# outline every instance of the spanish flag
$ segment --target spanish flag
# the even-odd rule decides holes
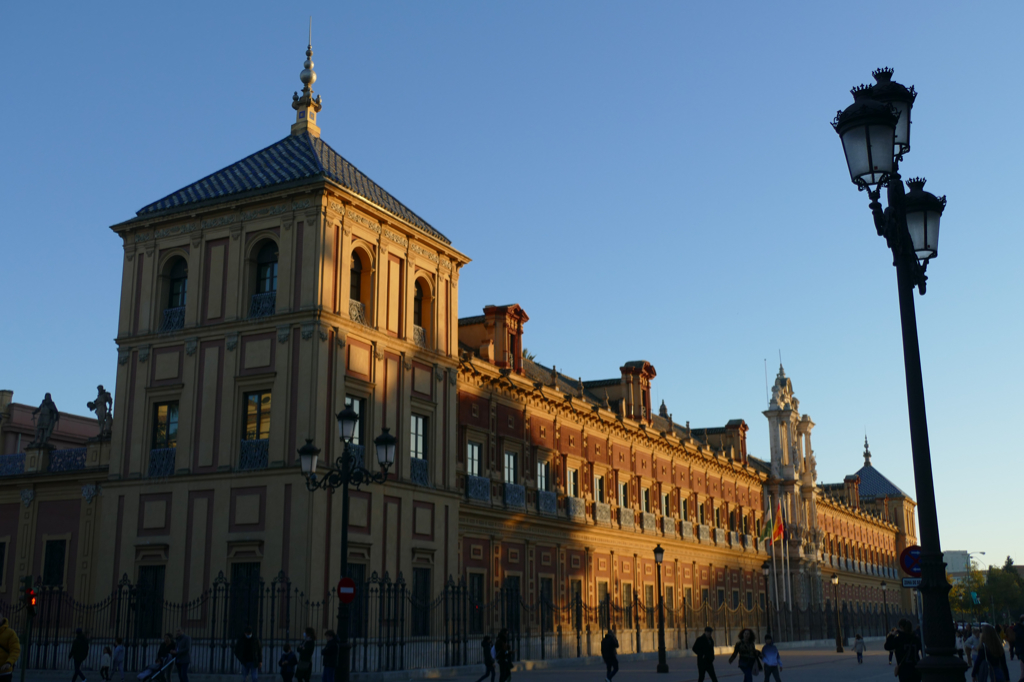
[[[781,501],[777,501],[774,523],[772,531],[772,543],[780,541],[784,538],[784,530],[782,518],[782,514]]]

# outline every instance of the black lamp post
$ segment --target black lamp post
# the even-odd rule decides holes
[[[356,489],[365,484],[386,482],[389,469],[394,462],[396,439],[386,426],[374,441],[380,471],[371,472],[353,457],[352,441],[359,416],[351,407],[347,407],[337,415],[339,437],[343,444],[343,452],[332,467],[327,469],[322,478],[317,475],[317,464],[320,451],[309,438],[299,451],[301,471],[306,480],[307,489],[311,492],[321,489],[330,490],[342,489],[341,566],[341,574],[344,579],[347,573],[349,510],[349,488],[352,484]],[[339,658],[335,671],[335,681],[340,682],[349,682],[350,658],[348,605],[339,599],[338,614],[338,636],[340,640]]]
[[[911,110],[917,95],[912,87],[907,88],[891,80],[893,70],[885,68],[873,72],[877,84],[853,88],[854,103],[838,113],[832,124],[842,140],[851,179],[861,190],[867,190],[877,233],[885,238],[894,256],[901,318],[911,441],[920,526],[922,581],[920,587],[927,619],[923,626],[925,656],[917,667],[925,682],[962,680],[965,664],[955,656],[955,636],[940,541],[930,455],[923,384],[913,291],[917,287],[922,295],[926,292],[926,266],[936,256],[940,218],[947,201],[923,190],[924,178],[913,178],[907,182],[911,192],[904,192],[898,165],[910,148]],[[887,187],[887,208],[883,211],[879,199],[882,185]]]
[[[658,658],[657,673],[668,673],[669,671],[666,660],[665,631],[664,603],[662,589],[662,564],[664,557],[664,550],[659,543],[654,550],[654,555],[657,568],[658,612]]]
[[[885,633],[888,634],[889,630],[889,626],[887,604],[887,584],[885,581],[881,581],[880,586],[882,591],[883,597],[883,608],[885,629]]]
[[[768,589],[769,579],[771,567],[771,563],[767,560],[762,565],[762,570],[765,581],[764,593],[766,597],[765,601],[766,605],[765,614],[765,623],[766,633],[770,635],[771,627],[770,615],[771,607],[770,593]]]
[[[835,606],[834,610],[835,616],[836,642],[836,649],[837,653],[843,653],[842,638],[839,611],[838,588],[839,579],[837,574],[833,573],[831,577],[831,582],[834,589],[834,602]]]

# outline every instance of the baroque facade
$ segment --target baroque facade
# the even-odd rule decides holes
[[[79,439],[87,454],[69,474],[49,468],[50,447],[20,449],[5,435],[0,476],[0,600],[13,602],[15,575],[36,575],[82,602],[100,602],[126,577],[174,602],[192,601],[221,574],[234,584],[284,575],[307,595],[327,594],[343,570],[338,544],[342,504],[331,493],[308,493],[295,453],[309,439],[322,449],[322,464],[341,456],[334,415],[348,405],[360,414],[355,446],[370,470],[378,466],[368,445],[385,428],[398,438],[396,463],[386,484],[353,491],[345,572],[359,579],[374,573],[401,574],[422,598],[440,593],[448,577],[463,578],[476,595],[513,583],[527,599],[652,604],[656,587],[653,548],[665,548],[664,597],[669,605],[762,605],[766,599],[812,606],[830,598],[822,586],[832,572],[841,574],[842,601],[875,602],[879,578],[894,574],[894,557],[913,540],[913,501],[868,466],[838,488],[817,484],[809,416],[802,415],[781,367],[767,415],[771,429],[771,461],[749,457],[743,419],[703,429],[676,422],[663,404],[656,415],[650,397],[656,370],[649,361],[625,361],[615,378],[576,380],[524,356],[523,335],[528,316],[518,305],[488,306],[480,316],[458,318],[458,273],[469,261],[444,235],[354,167],[321,139],[309,59],[289,136],[138,211],[135,217],[111,228],[124,241],[113,421],[109,438]],[[791,530],[786,570],[792,585],[774,596],[761,570],[770,553],[758,538],[777,500],[785,507]]]

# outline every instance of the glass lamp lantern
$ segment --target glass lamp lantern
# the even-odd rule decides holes
[[[839,581],[839,578],[837,574],[833,573],[831,577],[831,582],[833,586],[837,586]]]
[[[899,115],[895,131],[894,146],[894,153],[898,155],[904,154],[910,151],[911,110],[917,95],[913,86],[909,88],[891,80],[894,73],[893,69],[887,67],[873,71],[872,74],[876,81],[875,85],[871,87],[870,94],[872,98],[884,104],[889,104],[893,106]]]
[[[894,143],[899,115],[892,105],[875,100],[871,94],[871,87],[863,85],[853,89],[854,103],[838,113],[832,125],[841,138],[852,182],[862,188],[878,185],[885,181],[894,169]]]
[[[320,453],[320,449],[313,445],[312,439],[306,439],[306,443],[298,450],[302,474],[307,477],[315,474],[318,462],[318,457]]]
[[[351,406],[345,406],[347,407],[336,415],[338,426],[339,438],[344,442],[350,442],[353,436],[360,416],[353,410]]]
[[[920,261],[927,261],[937,256],[937,247],[939,235],[939,223],[946,204],[946,197],[937,197],[923,189],[926,181],[924,178],[912,178],[906,182],[910,190],[905,197],[905,207],[907,223],[916,256]]]
[[[654,550],[654,554],[655,560],[657,564],[661,564],[663,562],[665,550],[658,544]]]
[[[887,590],[887,583],[884,581],[883,580],[880,584],[880,586],[883,592]]]
[[[768,578],[770,573],[771,565],[767,560],[762,565],[762,570],[763,574],[766,579]]]
[[[389,427],[383,427],[381,435],[374,440],[377,455],[378,463],[383,470],[389,469],[394,463],[397,439],[389,432]]]

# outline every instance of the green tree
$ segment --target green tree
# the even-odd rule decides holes
[[[981,594],[984,606],[991,616],[998,622],[1015,619],[1024,611],[1024,582],[1014,566],[1012,558],[1008,557],[1003,567],[994,566],[989,568]]]

